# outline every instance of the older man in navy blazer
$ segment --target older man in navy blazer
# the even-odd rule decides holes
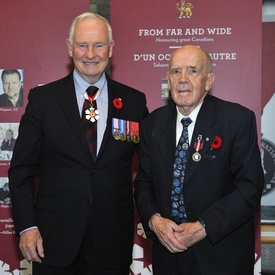
[[[134,207],[132,193],[132,180],[131,167],[133,155],[139,140],[139,123],[148,113],[145,94],[111,79],[104,71],[112,54],[114,44],[111,28],[107,20],[100,16],[92,13],[84,13],[74,20],[70,30],[70,36],[67,41],[69,53],[74,62],[74,71],[64,78],[49,84],[32,89],[29,94],[29,101],[20,124],[19,134],[15,147],[9,171],[10,186],[16,232],[20,235],[20,247],[24,257],[33,262],[33,274],[46,275],[78,274],[82,275],[95,274],[128,275],[132,257],[134,226]],[[92,125],[97,120],[97,146],[96,159],[94,160],[88,146],[81,119],[83,103],[86,99],[90,101],[83,117]],[[90,95],[85,92],[90,85],[97,86],[97,93]],[[35,179],[38,175],[38,187],[36,197]]]
[[[170,90],[174,102],[158,109],[151,113],[142,123],[140,153],[140,168],[134,183],[137,204],[147,236],[153,236],[153,275],[222,275],[252,275],[254,266],[254,218],[259,206],[264,181],[258,144],[256,126],[254,113],[241,105],[224,101],[208,94],[214,82],[214,76],[210,56],[203,50],[191,45],[186,45],[172,54],[167,75]],[[181,184],[177,198],[172,193],[173,171],[175,157],[179,162],[179,155],[175,155],[176,144],[181,134],[182,129],[181,118],[190,118],[192,122],[188,127],[188,140],[179,150],[185,150],[187,154],[186,169],[178,169],[182,175]],[[179,213],[180,220],[172,216],[175,212]]]

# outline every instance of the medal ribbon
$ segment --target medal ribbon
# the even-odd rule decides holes
[[[125,129],[126,121],[121,119],[119,121],[119,127],[121,131],[119,132],[122,134],[127,134],[125,133]]]
[[[130,133],[132,137],[134,134],[139,135],[139,124],[140,123],[136,122],[131,121],[130,124]]]
[[[126,138],[127,142],[131,142],[132,140],[130,133],[130,121],[127,120],[126,123]]]
[[[202,135],[199,135],[197,139],[196,139],[194,144],[194,148],[196,152],[200,151],[203,147],[203,144]]]
[[[91,98],[86,91],[85,95],[84,93],[84,98],[86,99],[91,103],[95,100],[96,100],[99,94],[99,91],[97,91]]]
[[[112,118],[112,133],[115,134],[113,133],[119,130],[118,119],[116,118]]]

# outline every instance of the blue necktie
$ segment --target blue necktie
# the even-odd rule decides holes
[[[175,153],[175,157],[173,177],[172,191],[171,196],[172,207],[171,214],[172,218],[175,222],[179,224],[185,222],[186,222],[186,216],[184,202],[183,191],[183,187],[187,158],[189,145],[188,136],[188,127],[192,121],[189,117],[181,119],[181,123],[183,124],[183,130],[177,146]]]

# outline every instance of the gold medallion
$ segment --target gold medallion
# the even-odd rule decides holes
[[[120,135],[120,139],[121,141],[125,141],[126,139],[126,137],[124,133],[121,133]]]

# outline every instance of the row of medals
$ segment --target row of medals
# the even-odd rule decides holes
[[[131,142],[131,141],[135,143],[138,143],[140,140],[139,136],[137,132],[134,132],[132,136],[129,134],[120,133],[118,130],[115,130],[113,134],[113,137],[117,140],[125,141],[125,140],[129,142]]]
[[[137,132],[134,132],[132,136],[129,134],[120,133],[118,130],[115,130],[113,134],[113,137],[117,140],[125,141],[125,140],[129,142],[133,141],[134,143],[138,143],[140,140],[139,136]],[[88,108],[89,112],[91,117],[95,118],[95,120],[97,120],[96,115],[98,115],[98,112],[94,107],[92,103],[91,104],[90,108]],[[89,118],[88,120],[90,120]]]

